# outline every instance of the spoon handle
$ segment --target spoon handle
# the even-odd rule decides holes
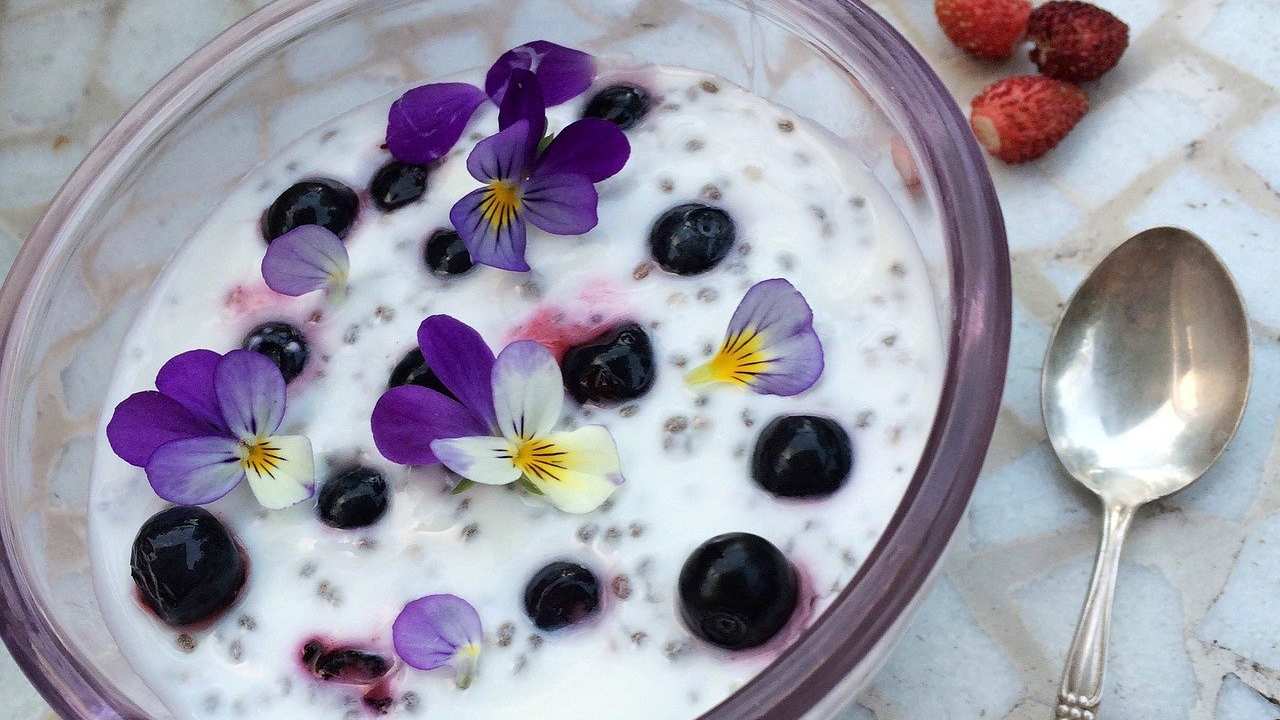
[[[1103,688],[1113,598],[1122,546],[1136,508],[1129,506],[1106,504],[1102,534],[1091,583],[1068,655],[1054,717],[1060,720],[1095,720]]]

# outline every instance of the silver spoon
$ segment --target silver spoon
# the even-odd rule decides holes
[[[1073,477],[1100,497],[1105,513],[1101,540],[1089,592],[1069,651],[1054,718],[1094,720],[1102,694],[1113,594],[1122,544],[1137,507],[1188,486],[1215,462],[1237,429],[1245,407],[1250,381],[1251,351],[1245,311],[1237,289],[1226,268],[1204,242],[1190,232],[1174,228],[1154,228],[1130,238],[1100,263],[1073,296],[1050,341],[1042,376],[1042,405],[1048,436],[1063,465]]]

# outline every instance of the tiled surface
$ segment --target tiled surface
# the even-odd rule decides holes
[[[940,582],[889,664],[844,720],[1042,720],[1049,716],[1062,658],[1085,586],[1099,522],[1091,500],[1065,478],[1043,436],[1037,399],[1039,364],[1052,321],[1087,268],[1130,232],[1156,224],[1178,224],[1197,230],[1213,243],[1234,272],[1252,309],[1256,356],[1255,391],[1238,440],[1204,482],[1139,517],[1122,570],[1105,716],[1112,718],[1278,720],[1280,653],[1280,449],[1276,430],[1280,403],[1280,295],[1275,288],[1280,249],[1280,50],[1273,25],[1280,16],[1280,0],[1105,0],[1134,27],[1134,44],[1120,68],[1089,88],[1094,110],[1060,149],[1040,163],[1014,168],[992,166],[1010,230],[1016,295],[1014,341],[1005,405],[984,475]],[[8,267],[21,241],[62,179],[128,104],[183,56],[263,0],[0,0],[0,271]],[[946,43],[933,21],[930,0],[878,0],[874,3],[928,56],[962,103],[1001,73],[1028,71],[1025,57],[1000,68],[971,61]],[[0,652],[0,718],[27,720],[52,716],[8,659]],[[321,56],[291,58],[284,70],[301,83],[360,61],[368,49],[337,35]]]

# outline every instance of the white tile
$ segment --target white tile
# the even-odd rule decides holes
[[[1273,191],[1280,192],[1280,109],[1274,109],[1237,137],[1232,146],[1237,156],[1263,178],[1269,185]]]
[[[104,83],[122,102],[131,103],[180,62],[239,18],[242,13],[233,3],[202,0],[130,0],[117,18],[107,45],[106,62],[99,75]]]
[[[1276,21],[1280,11],[1274,0],[1221,0],[1219,9],[1203,34],[1194,35],[1190,39],[1204,49],[1263,81],[1274,83],[1280,70],[1280,44],[1276,36]]]
[[[997,161],[989,164],[1003,213],[1010,249],[1013,253],[1056,247],[1073,230],[1083,222],[1085,215],[1066,195],[1053,186],[1049,179],[1036,164],[1010,166]]]
[[[11,209],[29,208],[47,203],[83,157],[87,149],[83,144],[74,141],[52,152],[44,141],[0,148],[0,207]]]
[[[286,68],[291,78],[298,83],[306,84],[326,79],[350,69],[369,57],[372,51],[371,39],[372,31],[363,23],[348,18],[336,26],[308,37],[285,53],[284,60]]]
[[[410,59],[422,74],[422,79],[426,81],[434,81],[451,74],[476,68],[484,69],[495,60],[494,53],[483,33],[478,29],[468,29],[464,31],[456,31],[428,38],[410,52]]]
[[[1070,528],[1086,527],[1098,510],[1097,501],[1074,486],[1074,482],[1059,463],[1048,441],[1044,440],[1031,447],[1018,459],[980,477],[969,509],[970,533],[976,547],[1005,544],[1037,537]]]
[[[1163,720],[1190,720],[1189,708],[1195,704],[1198,688],[1185,647],[1183,606],[1179,592],[1155,569],[1126,560],[1121,566],[1111,629],[1111,644],[1103,707],[1107,718],[1159,718]],[[1065,656],[1089,582],[1093,560],[1092,552],[1079,556],[1019,589],[1014,596],[1023,624],[1056,668]]]
[[[1015,705],[1024,690],[1017,669],[999,646],[978,627],[972,613],[951,583],[943,578],[935,587],[875,682],[875,687],[892,709],[891,718],[1002,718]]]
[[[1241,197],[1192,169],[1183,169],[1155,190],[1142,206],[1129,218],[1128,227],[1134,232],[1154,226],[1175,225],[1194,231],[1209,243],[1222,258],[1241,288],[1250,316],[1273,327],[1280,327],[1280,294],[1273,291],[1277,253],[1276,239],[1280,224],[1275,217],[1252,208]]]
[[[1217,699],[1216,718],[1223,720],[1277,720],[1280,716],[1280,706],[1268,700],[1258,692],[1243,682],[1235,674],[1230,674],[1225,677]]]
[[[1101,205],[1123,190],[1154,163],[1184,151],[1186,146],[1221,122],[1236,106],[1236,99],[1203,64],[1191,57],[1183,57],[1169,62],[1149,78],[1094,107],[1066,139],[1040,162],[1041,169],[1090,207]]]
[[[1156,21],[1161,17],[1167,6],[1165,0],[1100,0],[1096,4],[1112,13],[1129,25],[1131,44]]]
[[[98,43],[97,28],[101,27],[103,14],[100,5],[73,5],[30,17],[4,21],[0,30],[0,134],[37,132],[70,124],[82,106],[87,82],[93,67],[90,58]]]
[[[877,720],[876,715],[867,708],[857,704],[853,704],[843,710],[839,716],[839,720]]]
[[[1217,644],[1271,668],[1280,667],[1280,635],[1276,631],[1276,618],[1280,616],[1280,553],[1275,551],[1280,544],[1280,515],[1273,515],[1255,526],[1236,558],[1234,567],[1225,587],[1197,629],[1196,634],[1204,642]]]
[[[34,720],[45,717],[53,717],[44,701],[26,679],[4,646],[0,643],[0,697],[4,698],[4,717],[8,720]]]
[[[1049,340],[1051,329],[1028,311],[1021,301],[1015,299],[1013,306],[1013,323],[1008,371],[1002,402],[1029,425],[1040,425],[1042,421],[1040,397],[1040,381],[1044,355]]]

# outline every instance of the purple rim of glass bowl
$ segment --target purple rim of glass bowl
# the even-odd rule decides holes
[[[809,38],[833,58],[843,58],[884,83],[872,89],[880,106],[897,124],[920,167],[925,190],[937,205],[949,259],[952,302],[947,366],[937,414],[918,469],[882,537],[836,602],[773,663],[731,697],[702,717],[706,720],[793,719],[803,716],[869,657],[925,587],[968,504],[994,428],[1007,362],[1011,322],[1011,285],[1008,253],[1001,213],[983,157],[958,106],[921,56],[889,24],[857,0],[778,0],[777,6],[827,35],[826,43]],[[241,65],[281,39],[348,11],[355,0],[278,0],[228,29],[160,81],[109,131],[66,182],[24,244],[0,293],[0,324],[6,349],[0,372],[0,408],[7,408],[15,379],[12,362],[25,343],[9,331],[29,316],[29,298],[48,280],[39,270],[69,239],[61,230],[91,208],[134,158],[187,109],[232,77]],[[66,647],[39,606],[8,542],[13,530],[7,517],[0,520],[0,593],[7,607],[0,617],[0,634],[23,672],[58,713],[69,720],[142,718],[146,715],[100,679]]]

